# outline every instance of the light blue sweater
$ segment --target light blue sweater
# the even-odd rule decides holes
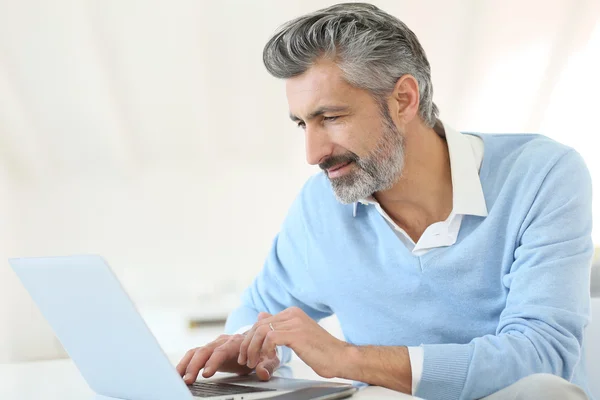
[[[417,346],[424,344],[423,374],[416,395],[428,399],[470,399],[483,397],[499,390],[530,374],[544,372],[560,376],[580,386],[588,393],[582,347],[584,330],[589,318],[590,265],[593,249],[591,237],[591,179],[582,158],[573,150],[540,135],[479,135],[484,141],[485,152],[480,177],[489,215],[485,217],[464,216],[457,243],[451,246],[435,249],[420,257],[411,255],[376,209],[360,205],[354,218],[352,206],[337,202],[326,177],[320,173],[309,180],[292,206],[262,270],[253,283],[243,294],[242,305],[229,316],[226,329],[229,333],[255,322],[259,311],[277,313],[290,306],[299,306],[316,320],[336,313],[347,341],[356,345]],[[290,359],[287,349],[283,362]]]

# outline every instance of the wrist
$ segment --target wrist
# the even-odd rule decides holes
[[[337,378],[360,381],[359,377],[361,368],[360,363],[360,354],[361,352],[360,347],[346,342],[342,342],[343,344],[340,361],[337,364],[338,371],[335,375]]]
[[[339,378],[363,382],[374,385],[386,387],[394,390],[409,394],[412,392],[412,373],[407,346],[357,346],[346,343],[339,363],[338,372],[335,376]]]

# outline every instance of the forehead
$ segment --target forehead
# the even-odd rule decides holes
[[[320,61],[314,65],[301,75],[291,78],[286,81],[286,94],[291,112],[297,115],[303,115],[320,106],[335,104],[349,104],[353,103],[357,100],[361,100],[363,96],[367,95],[366,91],[354,87],[345,81],[341,70],[333,61]]]

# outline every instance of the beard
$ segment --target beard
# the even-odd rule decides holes
[[[321,169],[326,170],[334,166],[349,163],[355,164],[352,170],[344,175],[336,178],[329,178],[335,195],[338,201],[344,204],[349,204],[366,198],[379,191],[390,189],[400,178],[404,164],[404,137],[395,125],[387,110],[382,109],[383,119],[382,136],[373,150],[364,157],[358,157],[355,153],[349,152],[345,154],[331,157],[318,165]]]

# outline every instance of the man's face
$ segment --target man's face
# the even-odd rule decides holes
[[[386,103],[385,108],[381,107],[367,91],[353,87],[344,80],[342,72],[336,64],[330,61],[323,61],[316,64],[303,74],[287,80],[286,90],[290,111],[290,116],[305,132],[306,152],[307,162],[312,165],[318,164],[328,177],[338,200],[343,203],[351,203],[367,197],[376,192],[390,188],[400,177],[404,160],[404,139],[388,113]]]

